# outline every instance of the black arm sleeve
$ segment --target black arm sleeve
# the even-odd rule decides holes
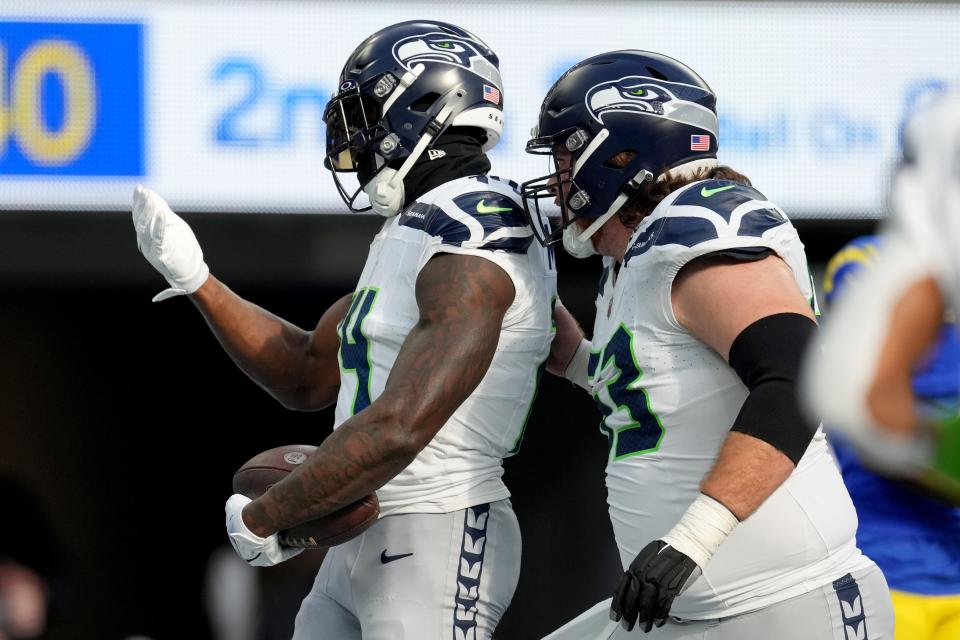
[[[801,412],[796,391],[798,372],[803,354],[817,327],[809,317],[793,313],[780,313],[763,318],[751,324],[738,335],[730,349],[729,362],[750,391],[732,427],[733,431],[747,434],[767,442],[782,452],[797,465],[818,427],[806,419]]]

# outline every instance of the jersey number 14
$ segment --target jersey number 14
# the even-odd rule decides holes
[[[345,317],[338,326],[340,342],[339,355],[341,368],[344,373],[354,373],[357,377],[357,387],[351,410],[351,416],[370,405],[370,354],[369,341],[362,331],[363,322],[371,310],[379,290],[370,286],[355,292]]]

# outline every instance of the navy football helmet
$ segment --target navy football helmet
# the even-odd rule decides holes
[[[716,165],[718,145],[718,122],[715,105],[716,97],[704,80],[687,66],[667,56],[645,51],[623,50],[590,57],[571,68],[553,85],[542,103],[538,124],[526,146],[527,153],[553,155],[555,172],[522,184],[523,205],[539,240],[546,245],[561,239],[564,230],[577,218],[596,219],[576,240],[584,242],[638,192],[646,180],[656,180],[668,170],[681,171]],[[532,221],[540,218],[540,199],[559,199],[560,224],[550,233]],[[561,169],[554,152],[563,149],[571,152],[571,167]]]
[[[480,40],[468,31],[447,23],[427,21],[408,21],[382,29],[368,38],[352,53],[341,72],[339,90],[328,103],[324,116],[327,132],[326,167],[331,170],[339,193],[352,211],[364,211],[372,208],[383,215],[395,215],[403,205],[403,179],[416,162],[440,135],[451,126],[476,128],[484,133],[483,151],[490,149],[498,142],[503,128],[502,87],[498,57]],[[361,186],[352,194],[342,185],[340,172],[356,172]],[[356,208],[354,203],[362,190],[370,197],[371,207]]]

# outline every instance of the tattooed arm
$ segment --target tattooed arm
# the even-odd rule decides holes
[[[378,489],[409,465],[480,382],[492,361],[499,339],[503,318],[515,295],[511,279],[499,266],[481,257],[442,253],[431,260],[420,272],[415,289],[420,313],[419,321],[407,336],[380,397],[361,412],[348,419],[325,440],[308,461],[243,510],[243,520],[251,531],[262,537],[335,511]]]
[[[304,411],[320,410],[336,402],[340,384],[340,374],[337,356],[339,344],[336,327],[345,316],[352,296],[345,296],[332,305],[322,316],[313,331],[305,331],[239,296],[212,275],[190,298],[204,317],[212,332],[227,354],[244,373],[287,408]]]

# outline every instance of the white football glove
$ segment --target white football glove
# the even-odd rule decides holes
[[[137,236],[138,248],[151,265],[166,279],[170,287],[153,297],[154,303],[171,297],[193,293],[202,286],[209,276],[209,268],[203,260],[203,253],[193,232],[186,222],[171,210],[166,202],[159,195],[139,184],[134,190],[132,216]]]
[[[234,494],[228,500],[225,507],[226,517],[226,528],[230,541],[238,555],[251,566],[273,566],[289,559],[301,553],[303,549],[284,547],[280,545],[277,533],[263,539],[249,530],[243,521],[242,514],[243,509],[252,500],[241,494]]]

